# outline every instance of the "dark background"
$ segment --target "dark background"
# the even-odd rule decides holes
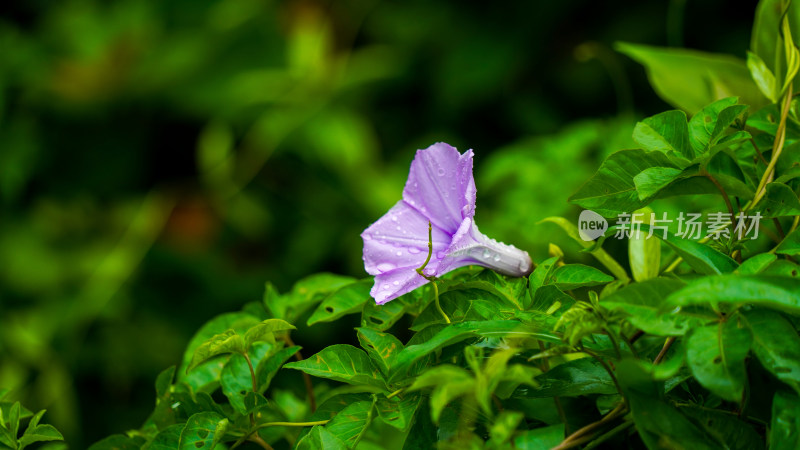
[[[267,279],[284,291],[301,277],[321,270],[364,277],[359,233],[398,200],[414,151],[441,140],[476,152],[475,173],[479,194],[477,221],[485,233],[529,250],[537,262],[547,256],[547,242],[557,242],[576,259],[586,258],[556,231],[535,223],[548,215],[576,216],[566,201],[610,151],[633,146],[629,136],[636,119],[670,108],[652,92],[643,69],[612,49],[614,41],[681,46],[745,57],[754,8],[734,8],[724,1],[549,2],[307,1],[222,0],[120,1],[0,2],[0,383],[31,409],[48,408],[48,419],[63,431],[72,448],[82,448],[106,435],[139,427],[154,404],[153,380],[159,371],[177,362],[194,330],[214,316],[260,298]],[[342,329],[324,327],[295,334],[308,354],[340,337]]]

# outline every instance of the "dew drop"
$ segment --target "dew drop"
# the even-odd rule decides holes
[[[501,258],[499,254],[495,254],[493,258],[493,259],[495,262],[499,262]]]
[[[395,267],[395,265],[390,263],[381,263],[377,265],[377,270],[382,273],[384,273],[393,270]]]
[[[391,287],[387,284],[384,284],[382,287],[383,290],[387,290]]]
[[[402,256],[402,251],[397,250],[399,251],[396,252],[396,256]]]
[[[392,221],[396,222],[398,221],[398,217],[396,216],[392,216],[391,219]]]
[[[440,176],[444,176],[445,174],[445,170],[443,168],[439,168],[438,171],[438,175]]]
[[[399,226],[397,226],[396,229],[398,231],[402,231],[402,228]]]
[[[407,250],[409,254],[418,254],[422,251],[421,250],[415,247],[408,247]]]
[[[488,250],[484,250],[483,254],[482,252],[482,256],[485,260],[486,259],[490,258],[491,254],[489,250],[487,249]]]
[[[400,282],[399,284],[399,281],[394,281],[393,284],[395,286],[399,286]]]

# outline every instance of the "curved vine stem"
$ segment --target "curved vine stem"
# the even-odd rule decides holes
[[[422,266],[416,269],[416,272],[425,279],[431,282],[434,292],[434,299],[435,305],[438,311],[443,317],[446,323],[450,324],[452,322],[440,305],[438,287],[436,283],[439,279],[434,276],[425,275],[424,270],[430,261],[432,254],[432,225],[429,220],[428,233],[428,254],[426,259]]]

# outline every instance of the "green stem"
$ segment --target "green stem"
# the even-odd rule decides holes
[[[446,323],[450,324],[451,321],[440,305],[438,287],[436,283],[438,279],[434,276],[425,275],[424,270],[430,261],[432,254],[432,225],[429,220],[428,233],[428,254],[426,259],[422,266],[416,269],[416,272],[432,284],[434,291],[434,299],[436,308],[443,317]]]
[[[792,97],[792,86],[790,82],[785,95],[781,111],[781,115],[774,143],[770,161],[757,187],[755,196],[752,201],[745,206],[744,211],[750,211],[762,199],[766,192],[766,185],[771,179],[779,157],[784,147],[786,131],[786,124]]]
[[[590,442],[583,450],[589,450],[595,448],[609,439],[621,432],[625,430],[635,424],[632,422],[626,421],[595,439]]]
[[[385,398],[390,399],[396,396],[402,392],[403,390],[404,389],[399,389],[389,394],[389,395]]]

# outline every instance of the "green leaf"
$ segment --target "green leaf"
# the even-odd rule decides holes
[[[372,284],[372,280],[364,280],[347,285],[328,295],[320,304],[306,322],[310,326],[320,322],[329,322],[351,313],[359,312],[367,301],[371,301],[370,291]]]
[[[186,425],[184,422],[179,424],[174,424],[167,427],[158,432],[151,442],[146,446],[144,450],[173,450],[179,447],[180,441],[180,437]]]
[[[245,414],[246,409],[244,403],[245,398],[248,392],[252,392],[253,388],[252,379],[248,364],[243,355],[237,353],[231,356],[225,364],[222,371],[220,381],[223,392],[228,399],[232,407],[241,414]]]
[[[684,170],[671,167],[650,167],[635,175],[633,179],[639,201],[645,201],[650,199],[674,182],[686,174]]]
[[[245,345],[245,349],[249,348],[254,342],[261,341],[265,341],[271,343],[275,343],[275,334],[284,331],[297,329],[295,327],[286,321],[279,319],[267,319],[255,325],[246,331],[244,337]]]
[[[751,303],[794,312],[800,312],[800,280],[786,277],[765,275],[750,276],[722,275],[705,277],[691,282],[684,288],[671,294],[666,300],[664,310],[672,307],[713,303]]]
[[[489,431],[490,433],[491,442],[498,446],[508,441],[512,436],[524,417],[524,413],[513,411],[502,411],[494,420]]]
[[[457,323],[446,326],[424,342],[413,345],[407,345],[397,356],[394,365],[394,369],[389,381],[393,382],[403,377],[414,363],[429,354],[443,347],[471,338],[482,336],[493,336],[500,337],[518,330],[524,327],[518,321],[473,321]]]
[[[375,406],[379,417],[387,424],[401,431],[407,431],[412,423],[415,414],[422,400],[422,396],[414,393],[404,393],[404,394],[389,398],[380,396]]]
[[[259,392],[262,393],[266,391],[277,372],[287,361],[302,348],[298,346],[294,346],[282,349],[270,356],[262,359],[257,363],[256,372],[256,376]]]
[[[762,59],[755,53],[748,51],[747,54],[747,65],[752,77],[762,94],[773,103],[778,103],[778,97],[779,91],[777,87],[775,76]]]
[[[663,309],[664,303],[668,295],[679,290],[685,286],[683,282],[670,278],[654,278],[640,283],[635,283],[616,291],[603,299],[600,304],[611,310],[619,310],[627,313],[626,320],[639,329],[649,334],[664,336],[681,336],[691,329],[704,323],[702,318],[674,312],[664,313]]]
[[[629,404],[635,425],[642,440],[649,449],[675,449],[714,450],[719,448],[719,444],[712,439],[671,405],[662,399],[663,387],[650,376],[635,360],[623,360],[618,363],[616,372],[620,384]]]
[[[62,435],[54,426],[47,424],[42,424],[28,428],[23,435],[18,441],[18,449],[21,450],[33,443],[38,442],[57,441],[64,440]]]
[[[733,317],[718,324],[697,328],[689,335],[686,345],[687,363],[697,381],[712,392],[724,399],[737,402],[741,401],[746,381],[746,374],[744,361],[749,351],[752,337],[749,331],[737,318]]]
[[[15,402],[10,409],[8,417],[8,424],[7,428],[12,436],[15,437],[19,435],[20,414],[21,406],[20,402]]]
[[[772,182],[766,185],[766,194],[760,202],[754,212],[759,212],[763,218],[774,218],[800,215],[800,201],[798,197],[790,187],[784,184]]]
[[[667,234],[667,238],[663,239],[661,232],[654,232],[653,235],[659,237],[692,267],[696,271],[700,273],[709,275],[727,273],[733,272],[738,266],[736,262],[728,256],[709,246],[693,241]],[[649,226],[642,224],[640,227],[643,232],[649,232]]]
[[[246,393],[244,400],[244,415],[256,413],[260,410],[269,406],[269,401],[262,394],[255,392],[250,391]]]
[[[563,308],[567,308],[574,303],[574,299],[562,291],[555,285],[546,285],[537,289],[530,307],[529,310],[543,312],[547,312],[553,309],[558,310]]]
[[[173,378],[176,370],[175,366],[172,366],[159,373],[156,379],[155,385],[156,393],[156,398],[162,398],[167,394],[172,383]]]
[[[631,270],[634,280],[641,282],[658,276],[660,270],[661,252],[661,245],[660,241],[651,236],[648,236],[644,233],[632,233],[628,241],[628,247],[629,259]],[[641,223],[650,225],[654,215],[653,210],[648,207],[635,211],[632,215],[635,219],[638,215],[642,215]]]
[[[335,380],[355,385],[364,384],[377,387],[385,390],[386,386],[380,371],[373,366],[369,357],[364,351],[349,345],[339,344],[327,347],[318,353],[301,361],[289,363],[283,367],[299,370],[313,376]]]
[[[592,210],[605,217],[615,217],[621,213],[630,212],[645,206],[646,202],[639,199],[634,180],[635,176],[648,169],[656,167],[682,169],[665,154],[660,152],[648,152],[644,150],[635,149],[617,151],[609,156],[594,175],[574,194],[569,198],[570,202],[575,203],[584,208]]]
[[[367,302],[363,309],[361,323],[363,327],[369,327],[381,331],[385,331],[394,325],[406,313],[406,306],[404,299],[412,295],[418,295],[422,289],[418,289],[384,305],[378,305],[373,302]]]
[[[12,449],[17,449],[16,440],[16,436],[12,436],[9,430],[2,426],[0,426],[0,444]]]
[[[762,365],[777,378],[792,387],[800,395],[800,337],[790,322],[778,313],[765,310],[753,310],[745,312],[743,321],[750,331],[753,337],[752,348]]]
[[[693,50],[670,48],[662,48],[626,43],[616,43],[616,49],[645,66],[651,85],[659,96],[669,103],[689,113],[694,113],[715,100],[736,95],[740,97],[743,103],[755,106],[761,106],[767,102],[752,79],[744,61],[729,55],[707,53]]]
[[[344,450],[348,449],[344,442],[333,434],[321,426],[317,425],[312,428],[310,432],[297,443],[295,450]]]
[[[659,151],[673,156],[680,157],[690,160],[695,156],[689,143],[686,112],[674,110],[661,113],[645,119],[637,124],[633,133],[633,139],[643,149],[649,151]]]
[[[564,423],[524,431],[514,439],[514,448],[521,450],[548,450],[557,446],[564,440],[565,436]]]
[[[438,424],[442,411],[450,402],[464,395],[471,394],[476,389],[476,380],[469,371],[459,367],[447,364],[443,364],[432,368],[428,370],[418,377],[415,382],[406,390],[410,392],[427,388],[434,388],[430,394],[431,416],[433,422]]]
[[[754,430],[751,425],[726,411],[718,411],[705,408],[692,406],[680,407],[680,412],[689,418],[710,437],[718,442],[719,448],[735,450],[759,450],[764,448],[764,439]]]
[[[244,353],[246,350],[244,339],[235,331],[231,329],[217,335],[213,336],[197,348],[190,364],[186,370],[190,370],[209,359],[222,354],[235,353]]]
[[[587,286],[595,286],[605,284],[615,280],[612,276],[606,274],[596,268],[580,264],[567,264],[556,269],[553,274],[552,281],[559,289],[565,290],[569,290]]]
[[[258,318],[250,314],[238,312],[236,313],[226,313],[218,316],[208,322],[201,327],[191,340],[184,353],[182,363],[177,373],[178,380],[190,383],[194,389],[198,389],[210,379],[215,379],[219,374],[222,368],[222,364],[216,364],[210,361],[206,365],[219,367],[209,367],[210,374],[203,374],[204,367],[194,369],[192,373],[188,373],[188,368],[191,363],[197,349],[211,338],[216,335],[232,330],[242,334],[248,329],[259,322]],[[198,377],[199,375],[206,375]]]
[[[179,450],[187,450],[206,449],[211,450],[220,442],[224,435],[228,425],[228,420],[219,414],[214,412],[202,412],[193,415],[188,419],[184,428],[180,435]]]
[[[759,273],[771,264],[777,259],[776,255],[769,253],[762,253],[751,257],[744,261],[734,273],[737,273],[743,275],[754,275]]]
[[[571,397],[590,394],[614,394],[618,393],[612,379],[599,362],[592,358],[586,357],[561,364],[535,378],[539,385],[535,387],[520,388],[514,393],[514,397],[521,398],[535,398],[561,396]]]
[[[327,273],[318,273],[305,278],[297,282],[289,293],[285,295],[279,295],[271,284],[267,285],[264,297],[264,304],[272,317],[283,319],[291,323],[295,323],[299,316],[337,290],[356,281],[355,278]]]
[[[372,359],[376,366],[382,371],[385,376],[389,375],[391,367],[398,354],[404,347],[402,343],[397,338],[390,334],[377,331],[370,328],[357,328],[357,336],[362,347]]]
[[[775,392],[772,408],[772,418],[769,437],[770,445],[770,450],[790,450],[800,448],[800,399],[798,395],[782,391]]]
[[[533,299],[537,290],[544,285],[545,285],[550,278],[557,267],[557,262],[559,261],[559,257],[552,257],[539,263],[534,270],[529,276],[529,280],[528,285],[530,298]]]
[[[788,255],[792,256],[800,254],[800,228],[793,230],[789,235],[788,234],[785,238],[775,250],[776,253]]]
[[[353,448],[372,421],[374,401],[358,401],[350,404],[340,411],[336,415],[330,422],[325,425],[325,429],[338,438],[349,448]]]

